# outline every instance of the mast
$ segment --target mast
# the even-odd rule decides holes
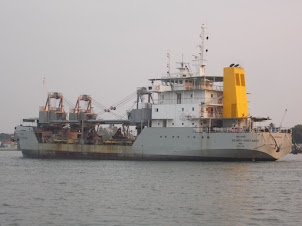
[[[200,62],[201,60],[200,69],[200,76],[204,76],[205,74],[205,69],[206,65],[205,60],[206,62],[205,56],[205,52],[209,51],[206,49],[205,48],[205,38],[207,39],[209,38],[204,36],[206,36],[205,31],[206,28],[204,24],[202,24],[201,29],[200,40],[201,38],[200,51]]]
[[[203,24],[201,27],[201,32],[200,37],[201,41],[200,48],[200,54],[199,52],[200,56],[201,62],[201,67],[204,67],[205,66],[204,57],[204,38],[205,34],[204,36],[205,28]]]
[[[43,103],[45,103],[47,96],[46,83],[46,79],[44,76],[43,83],[43,96],[42,94],[43,98]]]
[[[198,75],[199,73],[199,76],[203,76],[205,75],[205,71],[206,63],[205,55],[208,51],[208,49],[205,49],[205,40],[208,40],[208,37],[205,32],[206,32],[206,28],[204,24],[202,24],[201,29],[200,40],[200,44],[198,45],[199,49],[199,52],[197,56],[193,56],[195,57],[195,60],[193,61],[197,62],[195,64],[197,72]]]
[[[170,76],[170,53],[168,50],[167,55],[167,61],[168,59],[167,66],[167,75]]]

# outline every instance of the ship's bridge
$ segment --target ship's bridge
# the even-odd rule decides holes
[[[195,118],[222,118],[222,105],[223,83],[223,77],[219,76],[183,76],[180,75],[176,76],[168,76],[160,78],[150,79],[152,85],[148,87],[148,91],[157,94],[157,98],[152,107],[152,127],[172,127],[176,126],[180,127],[197,126],[199,120],[195,120]]]
[[[149,79],[150,82],[151,80],[152,85],[148,87],[148,91],[159,93],[172,91],[193,90],[213,90],[222,91],[223,89],[222,83],[223,81],[223,77],[221,76],[192,76],[188,77],[182,76],[176,76],[174,77],[170,76],[166,76],[161,78],[155,79]]]

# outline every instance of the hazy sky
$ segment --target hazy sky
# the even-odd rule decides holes
[[[270,116],[275,124],[279,125],[285,109],[288,109],[283,126],[292,126],[302,123],[301,91],[302,87],[302,25],[302,0],[235,0],[157,1],[131,0],[123,1],[87,0],[83,1],[69,0],[34,1],[0,0],[0,67],[1,85],[0,132],[13,132],[15,126],[19,124],[22,118],[38,116],[39,105],[43,105],[43,78],[46,77],[46,86],[48,91],[61,91],[67,99],[75,103],[78,95],[89,94],[104,105],[109,106],[135,91],[136,87],[148,85],[148,78],[159,77],[166,72],[166,53],[168,49],[172,56],[172,66],[184,56],[185,61],[190,61],[197,52],[196,46],[199,41],[200,27],[202,23],[206,24],[210,39],[207,45],[209,52],[207,57],[208,61],[207,74],[214,75],[222,75],[224,67],[236,62],[240,63],[245,68],[249,103],[251,116]]]

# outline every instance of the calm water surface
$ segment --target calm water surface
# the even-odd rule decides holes
[[[0,225],[202,225],[302,225],[302,154],[296,156],[291,154],[276,162],[184,162],[114,161],[48,160],[25,159],[19,151],[7,152],[0,152]]]

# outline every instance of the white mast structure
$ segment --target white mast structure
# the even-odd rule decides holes
[[[197,75],[201,76],[205,76],[205,70],[206,64],[205,53],[209,52],[207,51],[209,50],[205,49],[205,39],[209,40],[208,39],[208,35],[207,37],[205,33],[206,28],[204,24],[202,24],[201,29],[200,39],[201,39],[200,45],[198,45],[199,49],[199,53],[198,56],[194,56],[195,58],[195,60],[193,60],[197,63],[195,63]]]
[[[168,50],[167,55],[167,61],[168,59],[167,66],[167,74],[170,78],[170,53]]]
[[[43,82],[43,93],[42,97],[43,101],[43,104],[45,104],[47,97],[46,81],[46,77],[44,75]]]

